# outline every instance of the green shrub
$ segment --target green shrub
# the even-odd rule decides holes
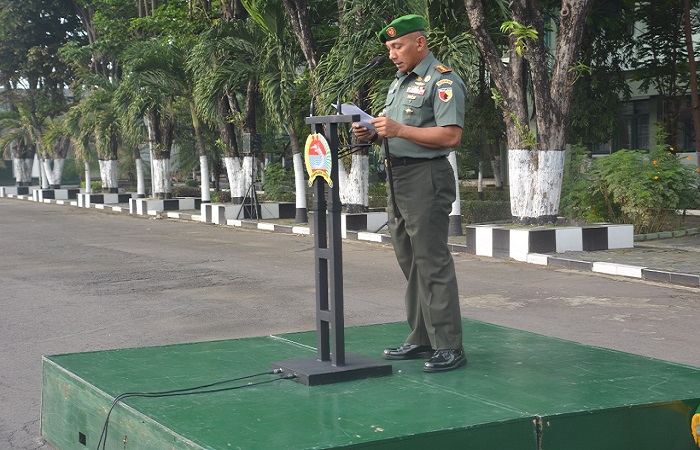
[[[495,222],[507,220],[512,220],[510,201],[476,200],[467,200],[461,202],[461,214],[463,223],[468,224]]]
[[[181,185],[178,185],[173,187],[172,191],[173,197],[197,197],[197,198],[201,196],[201,189],[197,186],[193,187],[186,185],[185,186]]]
[[[386,183],[381,182],[379,183],[370,184],[368,190],[368,206],[371,208],[379,208],[387,206]]]
[[[670,147],[661,143],[649,151],[637,150],[621,150],[607,157],[598,158],[591,164],[585,163],[575,155],[567,173],[562,191],[562,207],[560,211],[569,218],[581,218],[591,221],[598,221],[602,220],[615,223],[629,223],[634,225],[635,234],[653,233],[678,226],[675,210],[692,208],[700,202],[695,169],[691,165],[685,164],[675,155],[668,151]],[[664,136],[659,136],[656,141],[664,143]]]
[[[232,200],[230,191],[212,191],[210,195],[210,201],[213,203],[230,203]]]
[[[613,217],[619,213],[619,207],[612,205],[613,210],[612,215],[607,207],[602,193],[596,188],[593,175],[590,170],[592,159],[586,156],[588,150],[581,146],[573,146],[571,157],[565,169],[562,187],[559,214],[564,217],[574,220],[583,220],[587,222],[600,222],[611,221]]]
[[[191,179],[187,179],[185,182],[185,186],[190,187],[195,187],[199,186],[199,182],[196,181],[198,180]]]
[[[290,170],[286,170],[281,163],[270,163],[265,170],[265,180],[263,188],[265,192],[265,198],[269,201],[289,202],[295,200],[295,187],[294,172]]]
[[[490,189],[486,189],[482,192],[483,196],[483,200],[494,201],[510,201],[509,194],[509,190],[496,190],[492,188]],[[479,200],[479,194],[477,190],[472,188],[473,189],[464,189],[460,191],[460,196],[461,200]]]

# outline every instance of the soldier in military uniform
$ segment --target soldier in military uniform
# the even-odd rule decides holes
[[[353,132],[359,138],[383,146],[389,153],[390,176],[387,191],[389,199],[389,226],[397,259],[408,282],[405,298],[407,317],[411,330],[403,346],[384,349],[384,358],[394,360],[429,358],[422,369],[427,372],[447,371],[463,366],[467,361],[463,348],[460,308],[454,264],[447,242],[451,207],[456,197],[454,172],[446,156],[460,143],[464,121],[465,86],[460,78],[436,59],[427,47],[425,31],[427,23],[423,16],[407,15],[393,21],[378,34],[379,40],[387,46],[390,58],[398,70],[388,92],[385,109],[380,116],[372,120],[375,130],[353,123]]]

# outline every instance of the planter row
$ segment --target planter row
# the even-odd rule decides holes
[[[519,261],[527,261],[527,255],[531,253],[561,253],[569,251],[591,251],[626,248],[633,248],[634,238],[634,225],[600,224],[590,226],[576,227],[537,228],[528,229],[503,227],[488,225],[466,226],[466,249],[467,253],[483,256],[502,258],[512,258]]]

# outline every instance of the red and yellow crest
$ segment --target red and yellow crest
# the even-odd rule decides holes
[[[323,135],[315,133],[308,136],[305,146],[305,163],[309,179],[309,186],[312,186],[315,179],[320,176],[325,180],[330,187],[334,187],[331,178],[332,160],[330,148],[328,143]]]
[[[394,27],[390,27],[386,30],[386,34],[390,37],[395,37],[397,33],[395,28]]]
[[[441,100],[446,103],[450,101],[450,100],[453,96],[452,87],[446,87],[442,88],[439,88],[438,94],[440,99]]]

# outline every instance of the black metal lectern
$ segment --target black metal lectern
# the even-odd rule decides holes
[[[297,381],[309,386],[366,378],[390,375],[392,371],[392,365],[356,354],[345,352],[342,254],[341,218],[342,205],[340,201],[338,179],[338,124],[356,122],[360,120],[359,116],[347,115],[309,116],[305,122],[311,125],[312,133],[324,134],[330,148],[332,164],[331,175],[332,187],[328,187],[323,179],[317,177],[313,184],[313,225],[315,249],[316,302],[317,353],[316,358],[303,358],[275,362],[270,365],[274,369],[282,369],[284,375],[295,375]]]

